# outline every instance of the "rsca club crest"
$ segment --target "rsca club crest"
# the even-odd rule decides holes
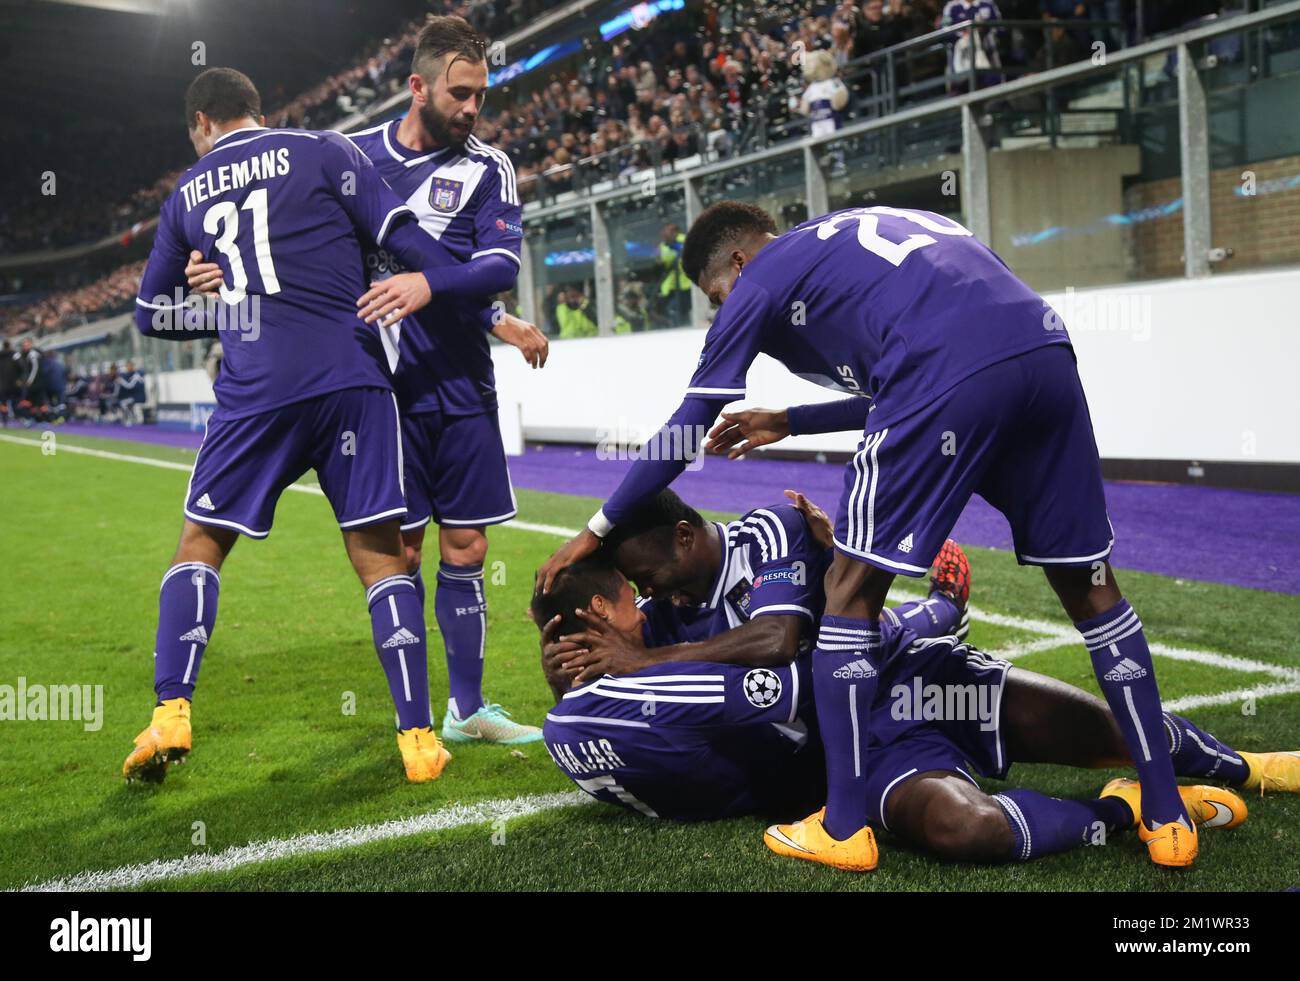
[[[756,668],[748,672],[743,679],[743,688],[746,698],[751,704],[760,709],[772,706],[779,700],[782,689],[781,678],[774,672],[764,668]]]
[[[430,186],[430,204],[434,210],[444,213],[451,213],[456,211],[460,205],[463,182],[440,177],[434,177]]]

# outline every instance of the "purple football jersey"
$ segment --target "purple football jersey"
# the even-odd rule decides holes
[[[246,128],[228,133],[180,179],[162,209],[156,237],[139,292],[137,320],[170,312],[185,287],[184,267],[193,248],[221,266],[224,280],[219,293],[227,308],[242,308],[255,314],[248,329],[224,338],[222,369],[214,386],[223,418],[240,418],[325,393],[358,386],[393,387],[384,363],[378,328],[362,323],[354,302],[368,289],[362,263],[363,241],[382,243],[398,224],[414,217],[359,151],[338,134],[285,129]]]
[[[397,140],[398,119],[348,136],[374,164],[380,174],[417,217],[422,228],[440,242],[459,263],[484,255],[501,254],[518,264],[523,240],[521,209],[513,166],[505,153],[471,136],[463,147],[424,152],[409,149]],[[490,298],[482,297],[477,302],[437,300],[415,315],[404,319],[399,330],[385,336],[399,404],[405,412],[441,411],[452,416],[494,411],[497,407],[494,375],[487,334],[493,325],[483,310]],[[403,271],[401,263],[382,248],[367,255],[368,273],[374,280]]]
[[[743,399],[749,366],[760,352],[775,358],[797,375],[821,385],[874,399],[868,425],[875,430],[929,403],[958,382],[986,366],[1045,345],[1070,343],[1067,333],[1042,300],[965,228],[939,215],[924,211],[876,207],[841,210],[801,224],[766,245],[743,270],[709,330],[688,397]]]
[[[724,549],[721,566],[708,601],[697,607],[683,607],[667,599],[642,599],[638,605],[647,618],[642,631],[648,647],[700,641],[764,615],[796,615],[805,619],[808,650],[825,604],[823,580],[830,553],[814,540],[804,518],[788,501],[765,508],[756,509],[729,523],[714,522]]]
[[[785,667],[757,668],[711,663],[666,663],[617,678],[608,676],[566,694],[545,718],[544,742],[556,765],[581,788],[598,799],[652,816],[684,820],[708,820],[805,802],[802,797],[815,798],[823,767],[818,745],[799,716],[812,716],[810,669],[805,658]]]

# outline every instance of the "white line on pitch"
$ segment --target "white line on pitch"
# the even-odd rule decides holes
[[[93,871],[22,887],[24,891],[76,892],[132,888],[143,884],[209,872],[224,872],[246,866],[284,858],[356,847],[377,842],[527,816],[532,814],[590,803],[593,799],[580,790],[458,805],[417,816],[326,832],[316,832],[233,847],[215,854],[200,854],[125,866],[105,871]]]
[[[1029,653],[1080,643],[1072,632],[1058,623],[986,611],[972,605],[968,609],[973,620],[1044,635],[1040,640],[1011,645],[1003,651],[989,651],[996,656],[1015,658]],[[1150,650],[1153,655],[1249,673],[1263,673],[1288,683],[1300,683],[1300,669],[1214,652],[1175,647],[1159,643],[1150,643]],[[65,444],[58,447],[58,452],[66,452],[187,472],[192,469],[192,465]],[[560,537],[572,537],[578,530],[560,526],[513,520],[502,526]],[[40,447],[46,445],[40,440],[0,434],[0,441]],[[316,484],[293,484],[287,489],[299,492],[324,495]],[[902,590],[894,590],[896,597],[921,598]]]

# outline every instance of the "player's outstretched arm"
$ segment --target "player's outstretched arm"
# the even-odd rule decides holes
[[[722,419],[710,430],[708,452],[717,455],[727,454],[730,459],[735,459],[758,447],[771,444],[792,435],[864,430],[871,405],[871,400],[858,395],[845,399],[792,407],[784,410],[751,409],[722,414]]]
[[[660,662],[699,661],[757,667],[789,665],[797,655],[803,623],[799,615],[766,615],[700,642],[646,648],[639,633],[635,636],[619,630],[600,617],[578,612],[587,627],[582,633],[561,636],[559,642],[577,646],[570,654],[557,654],[562,670],[575,677],[575,683],[581,684],[607,674],[617,675],[631,673]]]
[[[729,397],[706,397],[694,395],[685,398],[679,408],[651,439],[664,451],[636,460],[606,504],[589,520],[588,527],[555,552],[538,570],[536,588],[543,593],[548,592],[555,577],[562,569],[594,553],[606,535],[641,502],[667,488],[702,450],[703,439],[695,436],[703,433],[728,401]]]
[[[786,410],[770,410],[761,408],[721,413],[721,419],[708,433],[708,452],[714,455],[726,454],[729,459],[736,459],[757,447],[778,442],[790,434]]]

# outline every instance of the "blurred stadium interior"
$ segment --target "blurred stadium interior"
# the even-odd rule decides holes
[[[485,0],[473,3],[394,3],[359,19],[370,35],[332,36],[307,62],[338,66],[304,87],[290,88],[308,72],[301,63],[266,80],[268,124],[353,131],[401,115],[412,40],[427,10],[461,12],[491,37],[492,88],[477,135],[511,154],[524,200],[527,250],[510,309],[572,348],[554,359],[554,375],[594,386],[583,412],[534,396],[540,389],[507,357],[497,367],[525,439],[593,442],[601,431],[648,432],[672,405],[682,351],[695,347],[710,316],[706,299],[674,267],[674,246],[701,209],[723,197],[756,201],[787,226],[836,208],[878,204],[930,209],[965,223],[1067,317],[1095,409],[1101,450],[1115,474],[1296,490],[1300,437],[1291,423],[1300,411],[1284,365],[1296,361],[1294,318],[1284,299],[1300,282],[1300,3],[1066,3],[1062,21],[1043,13],[1053,4],[1003,2],[998,22],[944,25],[941,4],[698,3],[664,0],[646,4]],[[90,382],[130,359],[146,375],[145,419],[189,426],[212,402],[204,371],[209,342],[167,343],[137,335],[127,318],[161,200],[191,158],[172,109],[149,112],[157,153],[124,152],[126,127],[107,126],[99,153],[59,164],[57,195],[32,194],[32,173],[44,171],[38,142],[15,142],[0,221],[0,308],[7,340],[28,338]],[[74,51],[91,30],[166,32],[183,9],[199,18],[203,5],[164,4],[162,18],[128,3],[58,7]],[[800,110],[803,52],[831,51],[850,100],[833,125],[816,124]],[[1241,418],[1226,419],[1186,380],[1220,364],[1218,406],[1232,404]],[[43,37],[29,8],[9,12],[11,50]],[[637,379],[612,379],[592,366],[628,357],[648,367]],[[795,451],[837,453],[851,446],[832,437],[794,441]],[[784,397],[801,384],[771,373],[771,398]],[[150,107],[177,105],[183,71],[174,91],[152,92]],[[618,388],[618,413],[588,412]],[[1258,356],[1280,344],[1286,356]],[[302,3],[287,9],[301,23]]]
[[[930,210],[962,224],[994,249],[1068,327],[1102,459],[1117,569],[1150,629],[1166,709],[1190,712],[1247,749],[1292,749],[1300,703],[1300,647],[1290,629],[1300,609],[1300,316],[1300,0],[1000,0],[993,20],[951,20],[943,0],[718,2],[691,0],[276,0],[0,0],[0,142],[7,161],[0,182],[0,358],[40,370],[47,400],[4,414],[0,613],[0,682],[89,678],[109,694],[100,740],[61,720],[7,745],[0,803],[14,817],[0,833],[0,887],[246,889],[1092,890],[1110,892],[1293,889],[1299,866],[1285,844],[1300,812],[1300,795],[1251,802],[1252,822],[1213,841],[1202,878],[1171,885],[1165,870],[1132,861],[1141,843],[1018,867],[954,865],[890,844],[886,865],[866,882],[764,857],[754,816],[683,826],[587,805],[542,746],[460,745],[445,777],[406,785],[392,749],[392,709],[321,487],[309,473],[288,486],[271,540],[237,550],[223,595],[223,636],[207,662],[196,761],[161,788],[123,787],[119,760],[152,697],[147,682],[162,560],[174,543],[180,499],[214,409],[220,343],[143,337],[131,314],[162,203],[195,157],[182,128],[182,93],[201,66],[235,64],[259,85],[268,126],[357,132],[404,116],[413,42],[429,14],[460,13],[489,38],[490,89],[474,135],[511,158],[523,207],[523,249],[516,289],[498,299],[550,338],[549,362],[537,372],[506,344],[492,343],[500,422],[518,514],[493,530],[479,644],[490,693],[530,725],[561,703],[543,684],[531,608],[535,572],[621,482],[631,458],[680,402],[715,311],[681,271],[683,236],[706,207],[727,198],[761,204],[783,230],[836,209],[876,206]],[[974,498],[952,532],[972,553],[972,645],[1024,668],[1098,692],[1078,637],[1045,581],[1018,565],[1006,518]],[[860,431],[796,436],[742,459],[689,467],[674,486],[709,519],[727,521],[795,489],[833,511]],[[837,397],[761,355],[747,377],[753,402],[782,407]],[[1022,770],[1053,796],[1094,795],[1101,772],[1034,763]],[[435,709],[450,690],[450,638],[433,610],[426,618]],[[841,110],[816,111],[810,88],[838,78],[848,96]],[[33,603],[32,571],[59,570]],[[497,823],[528,820],[501,850]],[[211,822],[211,839],[191,840],[196,814]],[[39,97],[59,103],[30,131]],[[339,692],[363,709],[339,713]]]

